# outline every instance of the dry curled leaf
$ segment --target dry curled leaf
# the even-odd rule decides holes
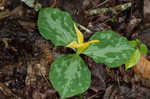
[[[135,67],[134,65],[134,69],[133,67],[135,73],[142,76],[144,78],[150,79],[150,61],[143,56],[141,55],[140,59],[138,63],[138,65],[137,63]]]
[[[144,19],[148,20],[149,22],[150,9],[150,0],[144,0],[144,5],[143,9],[144,15]]]

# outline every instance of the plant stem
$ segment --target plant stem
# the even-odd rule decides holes
[[[91,34],[93,32],[84,26],[80,24],[78,24],[81,29],[85,30],[86,33],[90,33]]]
[[[83,97],[81,93],[80,95],[80,99],[83,99]]]
[[[78,50],[77,49],[76,55],[78,55],[79,56],[81,52]]]

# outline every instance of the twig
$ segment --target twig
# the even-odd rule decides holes
[[[105,1],[97,5],[96,8],[101,6],[108,2],[110,0],[105,0]]]
[[[94,99],[95,96],[97,96],[97,93],[93,95],[88,98],[89,99]]]
[[[121,4],[114,7],[104,8],[97,8],[90,10],[84,12],[88,15],[106,15],[106,14],[111,12],[113,16],[114,15],[117,15],[118,13],[123,11],[132,6],[132,4],[130,1],[129,3]]]
[[[50,89],[51,87],[51,86],[49,82],[49,81],[45,75],[43,75],[43,74],[40,69],[40,73],[43,78],[46,82],[48,85]]]
[[[78,24],[81,29],[85,30],[85,32],[90,34],[91,33],[93,32],[84,26],[80,24]]]

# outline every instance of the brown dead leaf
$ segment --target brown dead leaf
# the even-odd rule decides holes
[[[10,11],[7,9],[5,10],[0,12],[0,19],[2,19],[9,16]]]
[[[53,0],[52,6],[51,4],[50,7],[53,8],[56,6],[56,0]]]
[[[6,5],[6,0],[1,0],[0,5],[0,10],[3,10],[5,5]]]
[[[37,64],[36,61],[33,61],[28,63],[27,72],[26,81],[25,79],[26,86],[29,86],[36,82],[37,79],[35,73],[35,66],[36,68],[35,64]]]
[[[11,15],[18,17],[23,16],[25,15],[25,11],[23,6],[19,5],[21,6],[18,6],[10,12],[10,16]]]
[[[132,17],[132,18],[128,24],[127,23],[126,29],[127,37],[129,37],[133,31],[136,26],[138,26],[138,25],[141,21],[141,19],[134,17]]]
[[[48,42],[41,42],[40,41],[39,46],[43,52],[46,60],[47,60],[48,63],[49,61],[50,65],[53,61],[52,57],[52,53],[50,49],[50,46]]]
[[[3,38],[2,40],[5,45],[5,48],[8,48],[8,38]]]
[[[133,69],[136,74],[140,75],[144,78],[150,79],[150,61],[143,56],[141,55],[140,59],[137,65],[136,66],[135,65]]]
[[[150,0],[144,0],[144,10],[143,8],[144,12],[144,16],[145,18],[147,14],[150,14]]]
[[[22,25],[23,28],[30,32],[33,32],[36,28],[36,24],[34,22],[30,22],[24,21],[19,20],[18,22]]]
[[[32,60],[30,60],[32,61],[28,63],[27,72],[26,81],[26,85],[28,85],[28,86],[32,85],[36,82],[38,78],[37,79],[38,76],[45,77],[46,77],[46,72],[48,71],[46,71],[48,67],[47,66],[47,61],[43,60],[45,59],[40,59],[40,61]],[[43,78],[46,80],[48,79]]]
[[[17,7],[11,11],[7,9],[3,11],[0,12],[0,19],[3,19],[12,15],[13,16],[19,17],[24,15],[24,13],[23,6],[19,6]],[[0,6],[1,8],[1,4]]]

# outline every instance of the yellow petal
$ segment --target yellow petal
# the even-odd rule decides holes
[[[84,42],[84,38],[82,33],[80,31],[76,26],[76,24],[74,24],[75,31],[77,36],[77,39],[79,44]]]
[[[86,50],[90,44],[88,43],[83,43],[79,45],[78,46],[78,53],[80,53]]]
[[[100,41],[98,40],[93,40],[91,41],[80,44],[79,43],[77,47],[78,49],[78,53],[80,53],[86,50],[90,44],[94,43],[98,43]]]
[[[98,40],[94,40],[86,42],[90,44],[94,43],[98,43],[100,41]]]
[[[73,48],[77,48],[78,47],[78,43],[76,41],[72,41],[71,43],[66,46],[66,47]]]
[[[99,42],[99,40],[93,40],[88,42],[84,42],[84,38],[83,35],[80,31],[76,26],[76,24],[74,24],[74,26],[77,37],[78,43],[77,41],[73,41],[65,47],[73,48],[74,50],[74,48],[77,49],[77,54],[79,54],[86,50],[90,44]]]

